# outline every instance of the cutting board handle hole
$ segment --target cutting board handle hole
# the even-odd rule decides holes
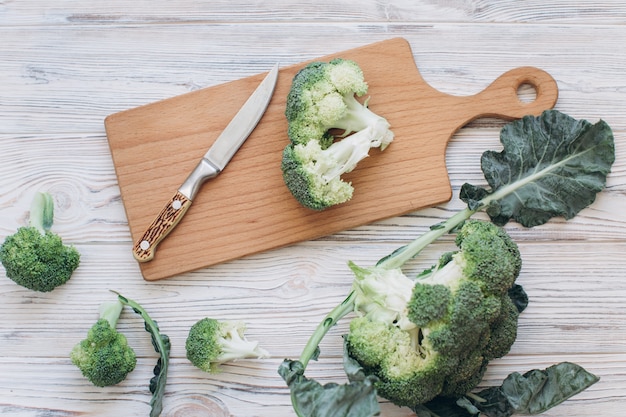
[[[534,102],[537,98],[537,87],[529,82],[523,82],[518,86],[517,91],[517,95],[519,100],[523,103],[530,103]]]

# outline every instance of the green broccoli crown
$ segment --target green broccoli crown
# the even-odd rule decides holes
[[[484,334],[488,330],[490,325],[500,313],[500,298],[492,296],[485,297],[479,286],[472,282],[466,281],[459,285],[458,289],[452,293],[446,313],[438,319],[421,326],[422,331],[436,350],[454,356],[458,355],[469,348],[474,348],[481,341]],[[424,291],[416,291],[408,305],[408,317],[412,322],[415,315],[421,318],[417,308],[422,305],[428,304],[428,299],[421,299]],[[428,284],[416,283],[416,288]]]
[[[484,358],[489,361],[496,358],[500,358],[508,354],[513,344],[517,337],[518,325],[518,320],[520,312],[508,294],[502,297],[501,302],[501,309],[500,314],[492,323],[490,327],[490,335],[488,341],[483,349]]]
[[[323,151],[317,141],[312,141],[305,144],[289,145],[284,149],[281,167],[284,181],[291,193],[301,205],[314,210],[322,210],[334,205],[349,201],[353,194],[353,186],[341,179],[341,163],[338,159],[341,155],[335,155],[335,148],[340,142]]]
[[[328,132],[332,129],[344,130],[342,136],[370,127],[375,131],[374,146],[380,146],[383,150],[393,139],[393,134],[389,129],[389,124],[386,119],[371,111],[366,105],[359,102],[356,97],[364,95],[368,89],[362,70],[355,61],[338,58],[327,63],[321,62],[313,62],[301,69],[295,76],[288,94],[285,113],[288,123],[288,136],[293,143],[306,143],[311,140],[317,140],[324,149],[332,144],[333,136]]]
[[[468,221],[460,231],[456,241],[460,250],[443,254],[436,265],[426,270],[413,280],[405,276],[399,268],[385,269],[384,264],[371,268],[362,268],[350,263],[355,276],[353,286],[355,311],[359,317],[352,321],[346,343],[349,355],[362,365],[367,373],[374,373],[380,380],[377,386],[380,395],[399,405],[413,406],[429,401],[438,395],[449,396],[461,396],[475,387],[481,380],[489,361],[507,354],[516,337],[519,311],[509,294],[521,267],[520,256],[516,246],[502,229],[490,223]]]
[[[61,237],[52,232],[48,231],[42,234],[36,227],[20,227],[16,233],[6,238],[0,249],[0,260],[5,268],[7,277],[19,285],[32,290],[43,292],[48,292],[68,281],[74,271],[78,267],[80,260],[80,253],[72,246],[67,246],[63,244]]]
[[[107,319],[101,318],[89,330],[86,339],[75,345],[70,354],[71,360],[80,370],[85,377],[95,385],[101,387],[114,385],[124,380],[129,373],[136,367],[136,356],[134,351],[128,344],[126,337],[115,329]]]
[[[426,344],[448,360],[450,372],[445,376],[441,395],[460,396],[476,386],[481,380],[488,362],[507,354],[517,335],[518,311],[508,294],[509,289],[513,286],[521,268],[521,257],[517,246],[503,229],[491,223],[473,220],[466,222],[457,235],[456,243],[459,247],[458,251],[443,254],[438,263],[418,276],[407,309],[408,319],[419,327],[421,343]]]
[[[439,395],[446,397],[453,397],[457,398],[466,394],[475,388],[481,381],[487,368],[488,360],[483,357],[481,350],[473,350],[459,356],[456,366],[447,374]]]
[[[521,269],[522,262],[520,253],[517,245],[511,238],[504,229],[490,222],[475,220],[471,220],[466,222],[457,234],[456,243],[462,253],[456,261],[463,265],[463,273],[467,278],[481,283],[484,291],[491,294],[502,295],[513,285]]]
[[[190,329],[185,345],[187,359],[194,365],[205,372],[214,373],[220,372],[220,365],[228,362],[246,358],[263,358],[269,356],[267,352],[258,346],[258,342],[249,341],[244,337],[245,323],[236,321],[220,321],[210,318],[204,318],[196,322]]]
[[[80,263],[80,253],[72,246],[63,245],[61,237],[49,230],[53,224],[54,206],[52,196],[48,193],[37,193],[33,199],[29,219],[29,226],[19,228],[15,234],[8,236],[0,247],[0,261],[5,268],[7,277],[19,285],[32,290],[43,292],[48,292],[67,282]]]
[[[294,78],[287,99],[285,114],[289,123],[288,134],[293,143],[305,143],[311,140],[321,141],[328,130],[332,128],[342,129],[348,132],[361,130],[366,126],[365,107],[354,98],[355,94],[360,96],[366,93],[368,88],[361,69],[353,60],[335,59],[328,63],[320,62],[312,62],[299,71]],[[357,116],[359,112],[364,112],[363,116]]]

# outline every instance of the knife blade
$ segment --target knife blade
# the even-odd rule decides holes
[[[154,258],[157,245],[175,228],[182,219],[204,182],[217,176],[226,166],[255,128],[265,112],[273,94],[278,78],[278,64],[276,64],[221,133],[187,178],[142,235],[135,243],[133,247],[133,255],[138,262],[147,262]]]

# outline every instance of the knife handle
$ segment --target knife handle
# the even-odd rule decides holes
[[[149,226],[142,236],[133,246],[133,254],[136,260],[140,262],[145,262],[150,261],[154,257],[157,245],[173,230],[183,217],[191,205],[192,201],[180,192],[177,192]]]

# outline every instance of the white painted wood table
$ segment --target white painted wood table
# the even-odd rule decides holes
[[[346,295],[352,279],[346,260],[368,265],[462,207],[457,192],[463,182],[483,183],[478,157],[485,149],[499,149],[498,132],[504,122],[492,119],[477,120],[461,130],[450,141],[446,157],[454,194],[449,203],[256,255],[155,282],[144,281],[131,254],[132,243],[103,124],[108,114],[266,71],[275,61],[287,65],[398,36],[408,39],[421,74],[435,89],[460,96],[478,92],[506,70],[528,64],[544,69],[556,79],[561,93],[556,108],[577,118],[608,121],[616,136],[617,159],[605,190],[593,205],[568,223],[558,219],[530,231],[512,223],[506,227],[520,245],[525,261],[520,281],[532,300],[521,320],[519,338],[509,356],[493,362],[483,383],[495,383],[512,371],[523,371],[565,360],[577,362],[601,377],[600,383],[545,415],[552,416],[623,416],[626,405],[626,8],[622,0],[591,1],[533,0],[528,1],[322,0],[313,3],[301,0],[184,0],[173,2],[154,0],[91,2],[63,0],[53,2],[0,0],[0,236],[5,237],[26,222],[30,201],[36,191],[52,192],[57,206],[54,230],[82,252],[82,264],[68,284],[50,293],[33,293],[4,278],[0,279],[0,414],[16,416],[148,416],[150,395],[146,386],[157,358],[137,316],[127,311],[120,326],[138,352],[138,366],[125,382],[111,388],[96,388],[82,377],[67,355],[94,321],[98,304],[114,289],[142,303],[172,340],[171,365],[164,403],[163,416],[294,417],[287,388],[276,371],[284,357],[296,358],[313,330],[325,313]],[[185,360],[184,343],[189,326],[202,316],[246,320],[249,338],[258,340],[273,355],[269,359],[240,361],[227,366],[221,375],[205,375]],[[321,346],[323,360],[311,365],[307,374],[323,382],[342,381],[340,335],[347,330],[345,322],[334,328]],[[416,262],[415,267],[426,266],[452,244],[445,238]],[[383,416],[412,416],[410,411],[383,403]]]

